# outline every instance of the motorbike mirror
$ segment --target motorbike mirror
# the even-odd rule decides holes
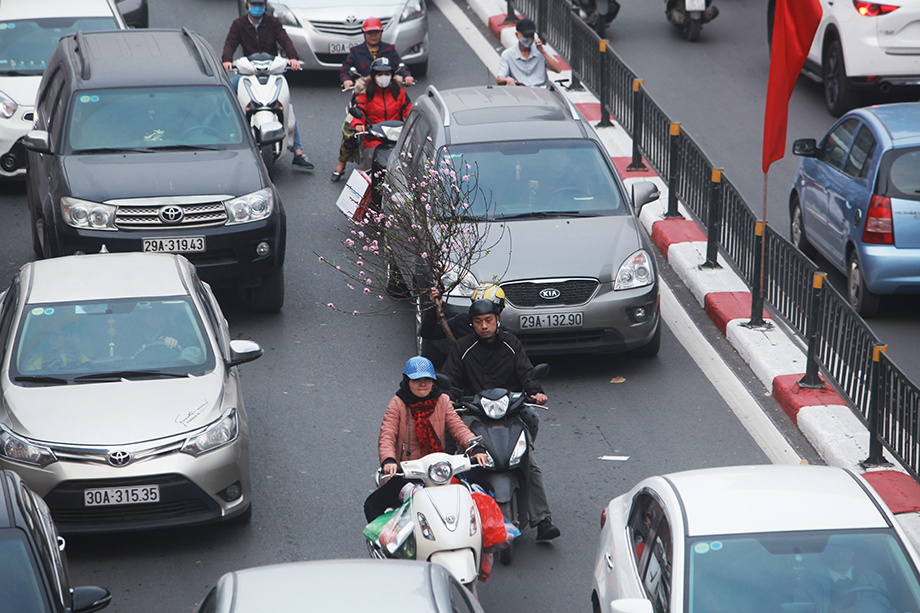
[[[540,379],[545,377],[549,374],[550,368],[548,364],[543,363],[538,365],[534,367],[532,374],[532,379]]]
[[[798,139],[794,141],[792,151],[794,155],[806,157],[815,157],[817,154],[817,147],[815,139]]]
[[[363,119],[364,115],[363,111],[357,106],[353,106],[348,110],[349,114],[356,118]]]
[[[438,385],[441,390],[448,390],[453,389],[453,383],[450,377],[444,374],[438,373],[436,376]]]
[[[483,438],[481,435],[480,436],[476,436],[470,439],[469,439],[466,450],[467,453],[474,448],[480,444]]]

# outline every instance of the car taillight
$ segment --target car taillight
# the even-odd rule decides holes
[[[607,519],[607,507],[605,506],[602,511],[601,516],[601,529],[602,527],[602,530],[606,523]]]
[[[863,243],[880,244],[894,244],[892,214],[890,198],[877,195],[873,195],[870,201],[862,239]]]
[[[899,8],[898,6],[874,3],[857,0],[854,0],[854,5],[859,14],[865,16],[875,16],[890,13]]]

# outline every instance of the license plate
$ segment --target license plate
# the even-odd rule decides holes
[[[329,53],[336,54],[349,53],[352,48],[359,43],[349,42],[345,43],[339,42],[341,43],[329,43]]]
[[[139,486],[108,488],[88,489],[84,491],[84,498],[85,506],[98,506],[128,504],[151,503],[159,502],[159,485],[143,485]]]
[[[581,327],[583,324],[583,312],[575,312],[573,313],[551,313],[536,315],[520,315],[520,329],[526,329],[550,328],[569,327]]]
[[[686,0],[685,9],[687,11],[704,11],[706,7],[705,4],[705,0]]]
[[[153,238],[142,238],[144,252],[188,253],[206,252],[205,236],[197,237],[175,237]]]

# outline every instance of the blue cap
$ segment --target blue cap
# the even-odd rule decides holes
[[[409,359],[406,363],[403,372],[409,379],[416,380],[422,378],[436,379],[435,369],[431,361],[426,358],[420,356],[416,356]]]

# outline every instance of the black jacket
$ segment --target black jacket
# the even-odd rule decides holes
[[[343,84],[347,80],[356,79],[350,73],[350,68],[355,67],[361,76],[365,77],[369,75],[371,65],[376,58],[383,57],[389,58],[391,64],[394,68],[401,63],[400,57],[394,45],[382,42],[376,54],[372,54],[368,48],[365,41],[352,48],[342,66],[340,70],[340,79]],[[412,76],[408,68],[404,68],[395,74],[397,74],[403,77]]]
[[[441,372],[450,377],[454,385],[462,389],[463,395],[474,395],[486,389],[501,388],[513,391],[523,391],[530,395],[544,392],[538,382],[532,379],[533,367],[523,348],[521,341],[514,335],[503,330],[499,327],[492,342],[484,342],[474,333],[459,339],[453,346]]]
[[[222,62],[228,62],[232,60],[237,47],[242,46],[243,55],[247,57],[258,52],[264,52],[274,56],[278,54],[278,47],[282,48],[289,59],[299,59],[295,47],[284,29],[281,21],[273,16],[266,13],[261,19],[258,29],[249,20],[248,15],[244,15],[234,20],[226,38],[222,55]]]

